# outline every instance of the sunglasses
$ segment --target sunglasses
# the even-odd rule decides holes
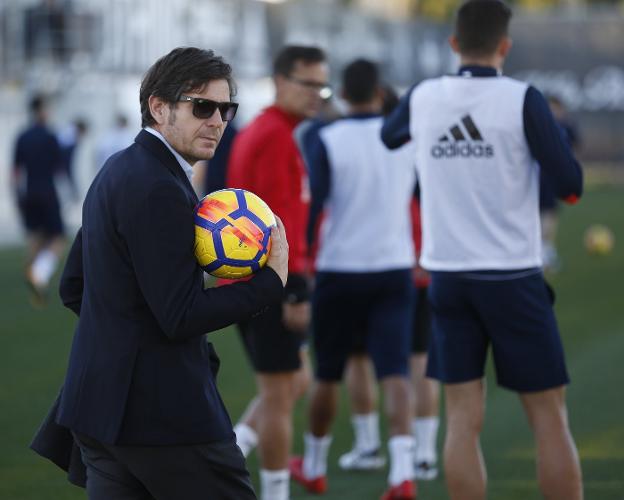
[[[230,121],[235,117],[238,107],[238,103],[232,102],[219,102],[208,99],[192,97],[191,96],[181,95],[177,101],[191,102],[193,103],[193,107],[192,111],[194,116],[200,119],[210,119],[218,108],[222,121]]]
[[[328,99],[332,96],[333,92],[331,87],[329,84],[308,80],[298,78],[291,75],[284,75],[286,79],[304,87],[312,90],[318,93],[319,96],[323,99]]]

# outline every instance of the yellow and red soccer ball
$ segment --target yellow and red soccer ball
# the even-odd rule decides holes
[[[207,273],[220,278],[236,279],[248,276],[256,272],[265,265],[271,246],[271,228],[276,225],[276,219],[268,205],[256,195],[243,189],[224,189],[212,193],[204,197],[195,208],[195,255],[200,265]]]

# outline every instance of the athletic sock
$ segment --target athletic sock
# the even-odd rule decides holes
[[[235,433],[236,437],[236,442],[242,452],[244,457],[247,457],[252,450],[257,446],[258,442],[258,435],[251,427],[244,423],[237,423],[233,429]]]
[[[374,412],[373,413],[353,415],[351,419],[355,437],[355,448],[362,450],[369,451],[378,449],[380,447],[379,424],[379,417],[378,413]]]
[[[32,278],[35,285],[44,287],[48,285],[50,280],[56,269],[59,260],[56,254],[50,250],[46,249],[41,251],[36,255],[31,268]]]
[[[289,500],[289,494],[290,474],[287,469],[279,470],[272,470],[260,469],[261,495],[261,500]]]
[[[320,437],[316,437],[307,432],[304,436],[305,451],[303,461],[303,474],[306,479],[314,479],[320,477],[325,476],[327,471],[327,458],[329,449],[332,439],[330,435]]]
[[[390,438],[388,442],[388,446],[390,457],[390,470],[388,480],[390,486],[396,486],[407,480],[413,480],[415,475],[414,468],[414,438],[410,435],[397,435]]]
[[[415,463],[423,462],[434,463],[437,461],[437,435],[439,424],[439,417],[423,417],[413,419],[412,424],[412,429],[416,442]]]

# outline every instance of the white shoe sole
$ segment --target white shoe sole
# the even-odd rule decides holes
[[[427,466],[419,465],[415,465],[414,469],[415,473],[415,479],[419,480],[423,480],[427,481],[436,479],[438,475],[438,468],[432,464]]]
[[[351,453],[340,456],[338,463],[340,468],[347,471],[352,470],[377,470],[386,466],[386,458],[382,456],[361,456],[357,458],[352,458]]]

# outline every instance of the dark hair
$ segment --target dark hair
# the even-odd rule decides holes
[[[354,104],[360,104],[369,102],[374,97],[379,85],[379,75],[377,67],[373,62],[365,59],[357,59],[346,66],[343,72],[342,79],[343,92],[345,99]]]
[[[289,76],[295,66],[296,62],[301,61],[305,64],[321,63],[326,61],[326,57],[324,51],[318,47],[289,45],[282,48],[274,59],[273,68],[273,75],[280,75]]]
[[[36,114],[46,107],[47,103],[47,100],[44,95],[40,94],[36,94],[30,99],[29,104],[29,109],[32,113]]]
[[[80,117],[73,120],[73,124],[76,129],[80,134],[84,134],[88,131],[89,127],[89,123],[83,118]]]
[[[502,0],[469,0],[460,7],[457,13],[455,24],[455,33],[459,46],[460,54],[479,57],[492,55],[503,37],[507,35],[509,24],[512,14],[510,9]]]
[[[236,94],[235,84],[231,74],[231,67],[220,56],[216,56],[212,50],[207,50],[191,47],[178,47],[159,59],[148,69],[141,82],[140,95],[140,100],[142,127],[156,123],[149,110],[149,97],[153,95],[175,104],[181,95],[192,90],[199,89],[209,82],[215,80],[227,80],[231,96]]]

